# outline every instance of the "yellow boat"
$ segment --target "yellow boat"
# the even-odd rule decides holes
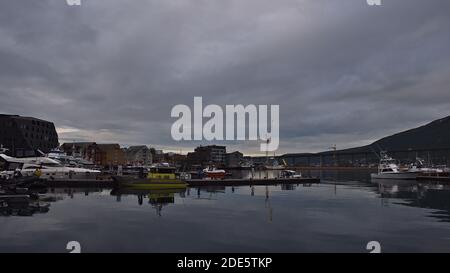
[[[151,167],[146,177],[124,176],[113,176],[114,182],[115,180],[119,187],[131,187],[135,189],[181,189],[186,188],[187,184],[183,181],[177,178],[175,174],[176,168],[167,165],[163,165],[159,164]]]

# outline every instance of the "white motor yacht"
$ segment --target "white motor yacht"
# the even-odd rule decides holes
[[[408,169],[408,173],[409,172],[420,174],[435,174],[444,173],[444,170],[439,168],[427,167],[426,166],[425,161],[422,159],[417,157],[416,160],[416,162],[410,165]]]
[[[46,157],[40,157],[18,158],[10,157],[0,153],[0,159],[9,165],[14,166],[14,170],[18,169],[20,170],[21,175],[25,177],[30,176],[37,176],[45,180],[74,180],[79,181],[96,179],[101,172],[100,171],[82,168],[76,168],[63,166],[59,161]],[[12,170],[5,170],[5,174],[9,174]]]
[[[280,178],[302,178],[302,174],[297,172],[293,170],[282,170],[280,174]]]
[[[415,180],[419,173],[406,171],[401,171],[396,161],[392,158],[388,156],[386,152],[382,152],[381,155],[377,173],[372,173],[371,176],[372,179],[386,179],[409,180]]]
[[[59,161],[62,165],[72,167],[79,167],[92,169],[95,166],[92,162],[85,159],[78,155],[68,155],[64,152],[59,149],[52,149],[46,156],[46,157]]]

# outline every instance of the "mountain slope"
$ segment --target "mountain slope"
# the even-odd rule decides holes
[[[338,152],[370,152],[374,150],[378,151],[382,149],[387,151],[402,150],[439,149],[446,149],[450,148],[450,116],[432,122],[426,125],[399,133],[394,135],[383,138],[369,145],[360,147],[337,151]]]

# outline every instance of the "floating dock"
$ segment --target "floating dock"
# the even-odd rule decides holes
[[[291,184],[315,184],[320,183],[320,178],[310,178],[304,177],[306,178],[280,178],[258,179],[225,179],[221,180],[205,179],[189,179],[184,181],[191,187],[212,186],[251,186],[268,185]]]
[[[418,176],[417,179],[419,181],[428,181],[445,182],[450,182],[450,177],[448,176]]]
[[[69,179],[65,180],[47,180],[43,183],[48,186],[51,187],[86,187],[109,188],[113,187],[118,184],[112,180],[98,180],[94,179],[86,180],[80,180]]]
[[[291,184],[315,184],[320,183],[320,178],[312,178],[306,177],[304,178],[280,178],[258,179],[225,179],[221,180],[205,179],[192,179],[184,180],[188,185],[192,187],[211,186],[247,186],[268,185]],[[84,180],[80,181],[74,180],[49,180],[44,182],[44,184],[50,187],[88,187],[107,188],[111,188],[117,186],[117,182],[110,180],[97,180],[93,179],[91,180]]]

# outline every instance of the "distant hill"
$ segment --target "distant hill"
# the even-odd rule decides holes
[[[432,122],[428,124],[383,138],[369,145],[338,151],[339,152],[353,152],[378,151],[381,149],[388,151],[395,151],[429,149],[446,149],[450,148],[450,116]]]
[[[450,149],[450,116],[432,122],[423,126],[392,135],[381,139],[369,145],[359,147],[336,151],[336,153],[345,153],[349,152],[354,153],[374,152],[375,151],[379,153],[380,149],[387,151],[396,151],[417,150],[426,149],[424,150],[439,149]],[[328,154],[333,153],[332,151],[327,151],[318,154]]]

